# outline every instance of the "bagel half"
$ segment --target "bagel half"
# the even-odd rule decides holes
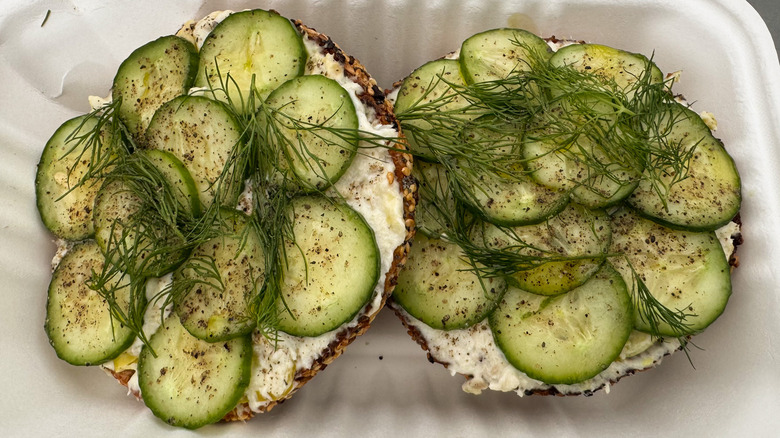
[[[291,397],[300,388],[339,356],[351,342],[366,331],[393,291],[399,271],[405,262],[414,231],[414,211],[417,197],[415,181],[411,175],[412,156],[404,152],[405,146],[390,103],[385,98],[384,92],[357,59],[347,54],[327,36],[294,19],[290,21],[303,39],[308,55],[305,74],[320,74],[340,82],[350,95],[357,111],[361,130],[369,131],[386,138],[386,147],[367,148],[357,154],[349,169],[326,193],[337,194],[362,215],[374,232],[380,252],[381,273],[371,298],[352,319],[336,329],[316,337],[302,338],[279,332],[275,343],[258,332],[253,333],[253,354],[251,380],[244,397],[221,421],[247,420],[257,413],[268,411]],[[100,366],[138,399],[142,399],[137,374],[137,361],[142,344],[137,339],[133,346],[116,358]],[[217,11],[200,20],[186,23],[177,34],[199,47],[207,34],[232,11]],[[54,265],[67,251],[70,242],[62,241]],[[156,310],[157,320],[162,309]],[[170,280],[160,279],[161,285]]]
[[[538,395],[554,395],[563,396],[582,395],[589,396],[601,389],[609,391],[610,386],[627,376],[653,368],[666,357],[685,348],[677,338],[657,338],[635,331],[630,338],[643,347],[629,354],[627,347],[616,360],[599,374],[589,379],[573,384],[548,384],[530,377],[510,364],[496,343],[487,318],[465,329],[443,330],[431,327],[413,316],[391,298],[388,304],[405,327],[409,336],[425,351],[429,362],[443,365],[453,376],[457,374],[466,378],[461,387],[464,392],[478,394],[485,390],[516,392],[519,396]],[[729,223],[716,231],[731,271],[740,265],[736,250],[743,241],[741,232],[742,224],[739,214]],[[552,50],[571,44],[584,44],[584,41],[561,40],[554,37],[544,39]],[[395,103],[404,80],[393,82],[393,89],[386,90],[389,99]],[[460,52],[452,52],[439,59],[458,59]],[[683,96],[674,96],[678,102],[685,103]]]

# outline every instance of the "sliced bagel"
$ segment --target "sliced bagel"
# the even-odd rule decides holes
[[[664,357],[684,348],[684,344],[696,332],[683,332],[677,337],[660,337],[634,330],[627,339],[617,339],[615,343],[621,343],[623,350],[600,370],[586,378],[571,379],[551,379],[547,382],[529,377],[530,373],[539,376],[551,375],[542,367],[549,366],[549,357],[539,358],[537,363],[519,357],[528,354],[543,354],[529,350],[542,350],[551,345],[558,346],[559,350],[549,355],[562,355],[561,350],[578,351],[577,341],[561,347],[567,338],[575,338],[580,335],[587,336],[587,331],[581,328],[597,326],[586,319],[593,316],[586,313],[578,318],[572,316],[573,310],[565,308],[569,303],[562,299],[568,292],[564,291],[552,296],[535,295],[522,291],[511,296],[522,296],[507,304],[505,298],[503,308],[514,308],[501,314],[500,318],[510,319],[514,322],[496,324],[498,316],[491,316],[469,327],[450,330],[434,328],[417,319],[398,302],[392,299],[388,303],[405,327],[409,335],[426,353],[429,361],[441,364],[453,374],[460,374],[467,380],[462,384],[463,391],[477,394],[487,389],[508,392],[515,392],[520,395],[591,395],[595,391],[606,388],[626,376],[652,368],[661,362]],[[504,73],[527,69],[529,64],[528,58],[518,60],[518,46],[525,50],[531,49],[541,39],[522,31],[516,32],[511,45],[512,51],[504,56],[494,51],[507,50],[501,43],[490,40],[496,35],[514,34],[508,28],[476,34],[470,44],[464,43],[461,49],[444,56],[449,60],[459,60],[463,63],[463,50],[472,50],[466,62],[472,62],[476,53],[483,52],[484,57],[476,64],[480,71],[493,72],[489,64],[490,59],[502,60],[496,69],[503,69]],[[387,90],[388,98],[394,102],[409,91],[403,88],[406,83],[423,84],[429,87],[437,86],[438,94],[429,96],[424,90],[414,89],[415,94],[422,96],[414,102],[421,107],[436,108],[438,95],[457,94],[463,99],[471,100],[490,87],[503,91],[510,85],[496,85],[493,75],[483,89],[472,94],[462,88],[456,94],[440,89],[444,83],[462,87],[461,83],[481,82],[478,74],[464,77],[462,81],[439,74],[443,79],[420,75],[420,68],[408,78],[395,82],[393,90]],[[447,115],[434,114],[435,123],[428,123],[423,115],[423,109],[411,116],[407,125],[404,112],[411,106],[407,103],[397,113],[402,129],[409,128],[408,136],[436,141],[449,138],[461,139],[457,134],[425,133],[410,132],[425,124],[429,129],[433,126],[457,130],[457,120],[448,126]],[[740,218],[738,214],[726,225],[718,228],[707,237],[711,240],[717,237],[723,249],[724,261],[732,270],[738,266],[737,248],[742,242]],[[517,351],[503,352],[508,334],[497,334],[494,330],[509,329],[517,330],[512,326],[523,327],[524,332],[511,335],[515,339],[549,336],[547,344],[541,342],[531,348],[526,340],[508,342],[515,345],[525,345],[527,351]],[[569,188],[573,201],[592,209],[608,207],[611,214],[617,203],[602,196],[590,196],[585,189],[576,193]],[[427,144],[415,144],[414,152],[417,156],[428,161],[435,161],[438,155],[446,161],[452,145],[441,145],[443,153],[437,154]],[[422,216],[446,213],[439,209],[433,212],[424,211],[431,205],[442,205],[444,200],[426,198],[436,193],[422,190],[418,210]],[[637,71],[637,64],[626,64],[617,69],[625,75],[615,82],[626,90],[626,81],[630,82],[641,76]],[[550,52],[540,56],[543,61],[549,59],[552,53],[565,46],[584,44],[584,42],[558,40],[553,37],[545,40]],[[584,67],[569,60],[563,63],[585,69],[598,68],[598,75],[609,75],[609,64],[599,66],[598,61],[591,65],[587,59]],[[450,225],[458,220],[452,217],[443,217],[438,223],[446,229],[436,229],[446,238],[448,232],[454,235],[459,232]],[[448,184],[449,189],[439,190],[456,194],[458,187],[441,178],[437,181],[425,181],[424,185]],[[548,323],[529,327],[518,322],[542,317],[549,318]],[[507,230],[507,238],[524,235],[521,227]],[[510,363],[522,362],[526,367],[535,367],[528,375]],[[592,50],[620,54],[628,53],[594,45]],[[652,77],[647,80],[658,84],[660,71],[653,66]],[[519,240],[515,252],[529,251],[525,241]],[[581,301],[576,306],[586,307],[590,304],[578,297],[571,297],[571,302]],[[627,187],[621,195],[623,200],[637,186],[634,182],[632,187]],[[567,183],[582,189],[581,183],[576,181],[569,175]],[[555,240],[566,243],[566,235],[556,235]],[[489,259],[481,258],[477,260],[481,266],[489,264]],[[526,172],[533,173],[534,167],[524,162]],[[628,54],[627,59],[642,59],[641,55]],[[555,312],[568,315],[559,319],[550,315]],[[515,273],[510,271],[502,275],[509,278],[511,290],[511,276]],[[515,66],[507,67],[505,59],[511,59]],[[505,266],[508,262],[502,258],[496,265]],[[581,350],[579,354],[584,357],[592,352]],[[566,169],[561,165],[560,175],[565,175]],[[558,365],[562,368],[570,366],[571,362]],[[545,230],[545,221],[537,225]],[[674,100],[685,103],[679,95]],[[443,266],[438,269],[446,273],[447,267]],[[446,108],[442,107],[436,111],[446,112]],[[452,206],[454,202],[450,198],[447,205]],[[483,268],[479,268],[479,272],[490,272]],[[627,284],[629,292],[635,286]],[[482,215],[486,222],[493,222]],[[414,270],[413,265],[404,269]],[[555,283],[555,279],[550,279],[549,284]],[[522,155],[522,149],[514,152]],[[455,236],[462,242],[463,236]],[[462,65],[461,74],[466,75]],[[579,344],[588,345],[587,340]],[[544,158],[553,157],[548,153]],[[512,360],[507,359],[511,352]],[[585,52],[592,49],[589,45]],[[605,256],[608,265],[609,256]]]
[[[368,226],[373,233],[379,256],[379,274],[370,297],[351,318],[336,328],[316,336],[298,337],[279,331],[272,342],[258,329],[251,334],[253,357],[249,383],[243,396],[233,408],[222,417],[223,421],[247,420],[257,413],[265,412],[287,399],[341,354],[350,343],[367,330],[395,287],[398,273],[405,262],[415,230],[414,213],[417,198],[415,181],[411,174],[412,156],[404,152],[405,146],[390,104],[383,91],[358,60],[347,54],[327,36],[292,19],[290,27],[300,38],[306,53],[302,75],[322,75],[337,82],[349,96],[360,121],[359,130],[373,134],[373,143],[384,142],[386,147],[368,147],[360,151],[340,177],[321,193],[327,196],[344,201]],[[138,338],[129,349],[101,366],[139,400],[143,398],[139,383],[138,362],[143,346]],[[176,34],[199,48],[210,33],[220,22],[234,14],[230,11],[218,11],[200,20],[186,23]],[[143,332],[149,337],[158,330],[162,312],[169,312],[171,308],[163,309],[158,301],[147,310]],[[170,276],[151,280],[147,288],[148,294],[161,290],[172,281]],[[251,191],[245,191],[238,202],[237,210],[251,211]],[[60,253],[65,253],[72,243],[62,240]],[[185,427],[200,427],[199,423],[181,423]],[[260,16],[269,17],[269,12],[261,11]],[[280,15],[270,11],[273,20]],[[177,326],[176,333],[186,333]],[[187,155],[179,159],[186,164]]]

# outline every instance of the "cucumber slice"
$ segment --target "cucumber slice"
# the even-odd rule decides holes
[[[467,83],[473,83],[504,79],[515,71],[526,71],[531,68],[529,51],[533,51],[544,60],[550,59],[551,51],[543,39],[527,31],[521,29],[499,28],[476,34],[468,38],[462,43],[459,60],[461,71]]]
[[[205,40],[200,50],[200,60],[195,85],[199,87],[208,87],[214,90],[216,98],[228,102],[240,112],[247,113],[253,111],[270,92],[286,81],[304,74],[307,57],[307,53],[302,38],[287,19],[273,12],[256,9],[231,14],[215,27]],[[253,107],[248,105],[250,99],[254,100]],[[255,94],[254,98],[249,98],[250,94]]]
[[[540,184],[555,190],[570,191],[572,200],[593,209],[607,207],[618,203],[630,195],[639,183],[641,173],[633,168],[640,167],[637,163],[628,162],[624,152],[614,144],[608,147],[610,139],[602,137],[602,132],[608,132],[615,120],[616,115],[614,109],[589,98],[579,96],[576,101],[564,102],[548,110],[550,114],[543,114],[542,117],[556,119],[556,123],[570,124],[569,128],[562,128],[570,132],[582,131],[586,122],[592,129],[592,135],[588,135],[587,131],[573,139],[571,135],[562,135],[560,126],[542,126],[527,133],[523,143],[522,154],[533,179]]]
[[[532,176],[535,181],[551,189],[564,190],[570,190],[571,200],[582,205],[595,209],[608,207],[617,204],[629,196],[639,184],[639,173],[615,163],[608,164],[604,174],[589,168],[584,162],[561,152],[558,145],[544,142],[533,142],[529,141],[524,149],[524,156],[529,162],[528,166],[532,171]],[[587,154],[597,159],[604,154],[598,145],[583,139],[577,147],[585,148]],[[572,155],[580,155],[577,151]],[[608,163],[607,160],[600,161]]]
[[[195,337],[211,342],[223,341],[250,333],[255,326],[255,321],[251,316],[248,305],[251,297],[259,291],[264,281],[264,259],[262,245],[253,228],[248,226],[247,219],[240,212],[223,209],[221,214],[231,228],[229,233],[212,239],[198,246],[193,250],[190,258],[173,276],[174,288],[177,283],[191,282],[192,286],[176,301],[174,309],[186,330]],[[219,274],[221,286],[217,280],[203,278],[203,272],[212,272],[214,269]]]
[[[506,226],[515,226],[538,223],[560,212],[569,203],[569,196],[567,192],[550,189],[535,182],[531,177],[520,174],[511,179],[491,173],[481,173],[477,178],[476,186],[471,189],[471,196],[464,199],[472,208],[475,212],[491,223]]]
[[[55,132],[45,146],[38,165],[35,184],[37,205],[43,223],[51,232],[60,237],[71,240],[80,240],[92,236],[94,232],[92,214],[94,200],[103,180],[88,181],[73,190],[73,188],[84,176],[94,156],[109,154],[106,139],[101,143],[79,144],[79,139],[96,128],[97,120],[86,116],[80,116],[64,122]]]
[[[596,44],[573,44],[560,49],[548,60],[552,66],[559,67],[566,66],[601,77],[605,82],[614,83],[629,96],[633,95],[632,85],[645,75],[650,74],[649,83],[659,83],[663,81],[663,74],[659,68],[643,55]]]
[[[668,187],[675,176],[672,169],[663,169],[660,173],[661,185],[665,188],[665,202],[654,188],[650,175],[646,175],[628,199],[629,203],[642,214],[668,226],[705,231],[712,231],[728,223],[738,213],[741,203],[741,180],[733,160],[697,114],[681,104],[675,104],[670,112],[664,114],[659,126],[665,126],[673,123],[666,138],[671,145],[679,145],[683,152],[693,150],[687,169],[687,178]]]
[[[135,151],[139,156],[143,156],[153,165],[158,169],[174,191],[177,201],[181,207],[189,210],[194,217],[198,216],[202,213],[200,202],[196,185],[189,172],[184,165],[176,156],[169,152],[155,149]]]
[[[194,81],[198,65],[198,53],[193,44],[182,38],[172,35],[163,37],[139,47],[121,64],[113,81],[112,95],[113,101],[122,100],[117,113],[119,117],[136,140],[143,141],[143,135],[155,111],[164,103],[176,97],[186,94]]]
[[[624,359],[634,357],[643,352],[647,351],[652,345],[658,341],[657,338],[649,334],[639,331],[633,330],[630,335],[620,354],[620,359]]]
[[[104,258],[99,248],[94,241],[87,241],[72,247],[63,258],[53,274],[48,293],[45,329],[50,342],[58,357],[73,365],[93,365],[105,362],[116,357],[130,346],[135,338],[134,333],[112,317],[108,303],[97,291],[90,289],[87,282],[92,276],[93,272],[101,273],[104,263]],[[116,302],[127,310],[130,297],[129,278],[123,275],[108,286],[118,289],[115,295]]]
[[[165,318],[164,324],[151,336],[149,346],[142,347],[138,364],[138,381],[144,402],[157,417],[172,425],[193,429],[218,421],[234,408],[243,395],[249,383],[251,374],[252,350],[251,338],[247,336],[217,343],[209,343],[191,336],[183,327],[175,314]]]
[[[419,183],[419,200],[415,210],[415,222],[419,231],[432,238],[439,238],[452,229],[452,225],[443,211],[452,212],[455,208],[455,201],[450,190],[446,172],[443,166],[437,163],[429,163],[422,161],[416,161],[412,170],[412,174]]]
[[[278,329],[295,336],[316,336],[337,328],[354,317],[372,296],[379,279],[380,269],[379,251],[372,230],[358,213],[341,201],[318,196],[308,196],[294,199],[291,206],[294,240],[285,242],[286,260],[284,267],[281,298],[278,302],[279,315]]]
[[[276,112],[272,116],[278,122],[270,125],[279,127],[273,133],[270,142],[275,143],[281,152],[281,168],[290,167],[306,191],[321,191],[337,181],[350,165],[357,151],[358,135],[358,120],[354,105],[347,91],[334,80],[318,75],[311,75],[292,79],[282,84],[268,96],[266,104]]]
[[[494,163],[495,167],[506,171],[486,171],[481,164],[474,169],[470,160],[459,159],[455,171],[465,175],[474,175],[471,179],[473,186],[465,189],[464,201],[478,214],[492,223],[508,226],[513,226],[537,223],[561,211],[570,200],[567,192],[550,189],[539,184],[526,174],[520,163],[517,150],[521,143],[522,132],[518,129],[512,132],[512,127],[490,115],[485,115],[464,125],[463,134],[470,147],[486,153],[480,158],[485,161]]]
[[[167,227],[150,219],[151,215],[142,203],[141,198],[133,192],[122,179],[109,179],[104,183],[95,199],[94,216],[95,239],[104,254],[112,256],[111,262],[133,275],[158,277],[172,271],[186,259],[187,252],[183,247],[184,240],[180,235]]]
[[[180,159],[194,179],[203,208],[208,208],[218,196],[219,205],[234,205],[243,187],[243,176],[232,170],[223,175],[233,153],[242,143],[242,131],[236,119],[224,105],[218,102],[204,97],[190,96],[181,96],[162,105],[154,115],[146,133],[146,140],[148,148],[168,151]]]
[[[633,328],[631,302],[626,285],[615,270],[606,264],[587,283],[565,294],[546,298],[510,287],[489,320],[496,343],[511,364],[530,377],[549,384],[573,384],[593,377],[608,367],[619,355]]]
[[[487,225],[476,233],[474,240],[490,248],[500,248],[515,247],[518,253],[531,256],[548,257],[583,257],[582,259],[563,261],[551,261],[529,270],[518,271],[509,277],[511,283],[528,292],[543,295],[555,295],[569,291],[583,284],[600,269],[610,244],[611,234],[609,218],[603,211],[589,210],[577,204],[569,204],[565,209],[555,216],[540,224],[504,229],[491,225]],[[601,256],[601,258],[583,258],[588,256]]]
[[[505,171],[485,170],[483,164],[478,164],[474,169],[471,160],[458,159],[455,171],[463,175],[471,175],[468,181],[473,185],[464,187],[464,201],[478,214],[487,220],[494,223],[509,226],[537,223],[563,209],[568,202],[568,193],[549,189],[538,184],[525,174],[520,164],[517,150],[520,146],[522,133],[519,128],[513,131],[513,127],[491,115],[485,115],[464,124],[462,130],[463,140],[469,147],[479,151],[481,161],[494,163],[496,169],[509,169]]]
[[[495,307],[506,289],[506,282],[500,278],[486,278],[480,279],[466,260],[460,247],[444,240],[430,239],[422,235],[417,234],[405,265],[398,277],[398,282],[392,298],[412,316],[433,328],[443,330],[463,329],[471,326],[484,319]]]
[[[711,324],[723,311],[731,294],[730,267],[715,232],[698,232],[674,230],[643,218],[626,208],[615,213],[611,219],[613,235],[610,251],[624,256],[611,258],[612,265],[620,272],[627,284],[635,287],[631,267],[636,271],[654,297],[662,304],[672,310],[680,310],[689,315],[684,321],[688,327],[680,333],[665,323],[660,323],[658,336],[678,336],[698,333]],[[635,326],[641,331],[652,332],[652,326],[635,311]],[[635,301],[634,307],[638,308],[642,304]],[[638,294],[633,293],[634,300]]]
[[[96,231],[95,239],[104,255],[110,246],[115,247],[121,244],[128,248],[134,247],[135,233],[129,229],[125,230],[125,225],[130,224],[130,218],[140,210],[142,202],[140,198],[129,189],[122,180],[114,179],[105,182],[95,200],[94,225]],[[115,264],[121,261],[115,259]]]
[[[465,81],[461,75],[458,60],[442,59],[426,63],[411,73],[403,82],[399,89],[394,108],[409,143],[410,151],[415,155],[433,162],[437,157],[429,150],[428,141],[455,141],[448,132],[437,133],[433,125],[428,121],[414,114],[415,110],[424,111],[425,117],[430,117],[431,112],[447,113],[447,118],[458,117],[457,112],[462,109],[467,108],[470,104],[466,99],[456,93],[450,84],[465,85]],[[463,113],[462,117],[465,122],[471,118]]]

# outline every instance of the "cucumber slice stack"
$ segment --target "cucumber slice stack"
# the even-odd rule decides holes
[[[421,200],[417,210],[419,231],[393,297],[396,310],[434,359],[447,363],[450,368],[490,387],[505,385],[507,372],[497,373],[495,361],[483,373],[452,358],[459,345],[471,349],[480,332],[491,330],[493,339],[478,348],[499,349],[504,362],[538,391],[593,391],[615,377],[595,378],[615,362],[638,356],[663,339],[684,339],[702,331],[723,312],[731,291],[729,260],[713,231],[730,222],[740,210],[740,179],[732,159],[697,114],[675,100],[659,68],[643,55],[594,44],[570,44],[551,53],[546,42],[524,30],[503,28],[480,33],[465,40],[457,54],[421,66],[402,82],[397,93],[397,111],[403,129],[412,133],[413,151],[424,161],[413,173],[420,181]],[[523,390],[520,383],[502,390]],[[446,350],[441,359],[433,352]]]
[[[76,365],[100,364],[117,358],[111,371],[137,370],[140,395],[154,414],[172,425],[194,429],[219,420],[260,391],[246,392],[251,379],[262,379],[277,347],[289,348],[295,360],[314,360],[304,379],[296,366],[282,374],[290,381],[287,391],[268,401],[267,409],[284,399],[332,359],[367,326],[385,288],[380,252],[372,227],[347,201],[354,199],[329,188],[343,176],[358,155],[360,121],[350,88],[320,74],[304,74],[308,55],[301,30],[274,12],[256,10],[232,13],[214,27],[199,50],[186,35],[162,37],[135,50],[121,65],[114,80],[113,101],[85,116],[67,121],[51,138],[42,155],[35,184],[43,224],[61,239],[67,252],[53,276],[49,291],[46,330],[57,355]],[[298,359],[298,347],[312,342],[295,338],[326,336],[323,348]],[[385,172],[376,181],[387,183]],[[371,189],[377,182],[360,183]],[[154,284],[166,285],[156,292]],[[247,418],[241,409],[237,418]]]

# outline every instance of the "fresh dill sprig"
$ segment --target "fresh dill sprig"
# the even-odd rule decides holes
[[[185,260],[194,246],[216,234],[212,230],[204,229],[201,218],[196,218],[191,209],[181,203],[175,188],[152,162],[142,152],[130,156],[116,166],[106,178],[103,190],[109,190],[110,195],[131,200],[130,204],[112,206],[118,208],[131,208],[126,217],[118,217],[109,226],[104,252],[106,263],[102,272],[94,273],[89,285],[108,301],[113,316],[134,332],[147,345],[149,334],[143,332],[143,323],[148,306],[160,298],[160,294],[150,301],[146,292],[146,283],[151,278],[158,277],[175,268]],[[125,311],[114,298],[119,293],[116,278],[127,278],[130,294],[130,307]],[[170,302],[170,290],[165,289],[161,292],[164,309]],[[114,202],[113,198],[104,202]]]
[[[52,12],[51,9],[49,9],[47,10],[42,22],[41,21],[40,27],[42,27],[46,24],[50,17]]]
[[[93,110],[85,115],[77,127],[66,138],[64,143],[70,146],[58,159],[66,159],[75,163],[86,163],[81,177],[70,186],[69,190],[62,195],[58,200],[63,198],[78,187],[100,181],[111,172],[115,165],[125,159],[134,149],[133,143],[126,140],[128,133],[124,126],[115,115],[121,104],[121,99]],[[76,166],[71,166],[66,173],[68,182]]]
[[[397,111],[396,115],[406,135],[425,151],[422,158],[439,162],[454,174],[450,181],[461,194],[468,194],[467,187],[478,187],[479,176],[488,173],[499,174],[508,179],[514,179],[518,170],[516,154],[512,154],[519,144],[522,127],[508,117],[502,117],[497,111],[493,111],[479,95],[480,85],[464,86],[450,82],[440,75],[432,79],[419,98],[406,109]],[[432,93],[442,85],[449,87],[453,91],[436,97]]]
[[[689,318],[697,315],[688,313],[683,310],[679,309],[672,310],[658,301],[649,289],[641,276],[634,268],[629,261],[627,264],[631,272],[633,284],[629,286],[633,297],[634,306],[640,320],[648,325],[650,334],[659,339],[663,338],[660,334],[661,323],[667,325],[675,335],[689,359],[687,345],[690,343],[686,337],[691,333],[690,328],[690,324],[685,321]]]
[[[262,335],[272,339],[276,338],[276,322],[278,318],[277,300],[280,296],[284,258],[284,246],[279,234],[292,227],[285,213],[289,201],[278,188],[290,186],[290,190],[294,190],[289,182],[292,177],[281,170],[278,151],[270,145],[267,133],[269,122],[263,115],[263,101],[252,79],[249,93],[244,97],[234,79],[229,73],[223,76],[217,67],[218,84],[209,83],[208,91],[213,97],[226,101],[227,109],[239,123],[241,130],[241,140],[232,150],[221,176],[215,183],[217,194],[225,193],[225,188],[237,184],[240,175],[242,184],[246,184],[250,190],[251,199],[243,203],[249,214],[249,226],[244,227],[242,241],[247,241],[247,233],[254,233],[261,245],[263,254],[264,275],[262,279],[252,279],[255,286],[247,299],[248,317],[255,321],[257,329]],[[225,175],[232,175],[234,181],[225,183]],[[243,108],[255,108],[258,110],[246,112]],[[238,96],[232,95],[231,90],[237,90]],[[226,199],[218,195],[217,199]]]
[[[84,184],[102,184],[102,191],[114,189],[113,195],[119,195],[130,200],[131,205],[116,206],[119,217],[109,225],[104,251],[106,262],[101,272],[94,272],[88,284],[108,302],[113,320],[129,328],[147,345],[149,335],[143,332],[144,316],[150,303],[146,295],[146,283],[149,278],[157,277],[181,263],[192,248],[215,235],[213,220],[216,210],[209,210],[199,218],[195,216],[189,205],[182,205],[181,188],[174,186],[145,153],[135,153],[139,149],[126,128],[116,115],[122,100],[118,99],[88,113],[66,140],[70,146],[63,156],[87,164],[83,177],[70,187],[71,191]],[[127,304],[116,298],[129,294]],[[164,296],[166,304],[171,300]]]
[[[147,270],[161,259],[170,256],[166,249],[152,249],[150,242],[157,240],[159,231],[175,229],[170,220],[171,212],[165,208],[172,203],[163,201],[149,204],[162,208],[155,211],[155,217],[162,226],[144,226],[144,222],[132,218],[146,216],[147,210],[142,206],[125,221],[118,221],[111,224],[104,254],[106,260],[102,270],[93,272],[88,282],[89,287],[98,292],[108,303],[112,320],[121,324],[133,331],[145,344],[149,340],[143,329],[143,321],[147,306],[146,291]],[[86,164],[83,176],[69,188],[73,190],[83,185],[102,184],[104,188],[113,181],[122,180],[128,183],[124,190],[144,196],[143,186],[151,181],[164,179],[161,175],[140,164],[138,156],[132,152],[137,149],[126,128],[115,114],[121,103],[119,99],[89,112],[65,141],[72,146],[60,157]],[[158,189],[149,194],[155,199],[172,199],[161,195]],[[156,188],[160,185],[152,183]]]
[[[655,117],[654,121],[648,122],[641,120],[641,124],[648,133],[648,138],[653,146],[645,171],[653,191],[657,194],[665,209],[667,208],[667,200],[668,194],[673,186],[687,179],[690,162],[703,138],[696,139],[691,145],[685,145],[682,140],[676,141],[670,140],[671,134],[675,125],[685,122],[687,115],[675,109],[675,105],[667,104],[662,110],[654,114],[642,114],[641,117]]]
[[[257,235],[263,247],[264,263],[265,268],[264,283],[261,291],[250,298],[249,305],[250,311],[256,319],[259,332],[269,339],[275,339],[277,322],[279,317],[279,299],[283,305],[282,308],[286,309],[282,292],[287,261],[286,242],[294,241],[293,226],[289,213],[291,194],[284,190],[285,184],[271,188],[257,183],[253,180],[252,186],[254,215],[252,215],[251,228]]]
[[[94,271],[87,283],[88,287],[98,292],[108,305],[112,321],[112,328],[117,326],[113,323],[118,322],[129,329],[142,340],[143,344],[148,344],[148,336],[143,332],[144,316],[147,307],[146,288],[146,280],[139,280],[132,277],[120,268],[118,264],[111,262],[107,259],[100,271]]]

